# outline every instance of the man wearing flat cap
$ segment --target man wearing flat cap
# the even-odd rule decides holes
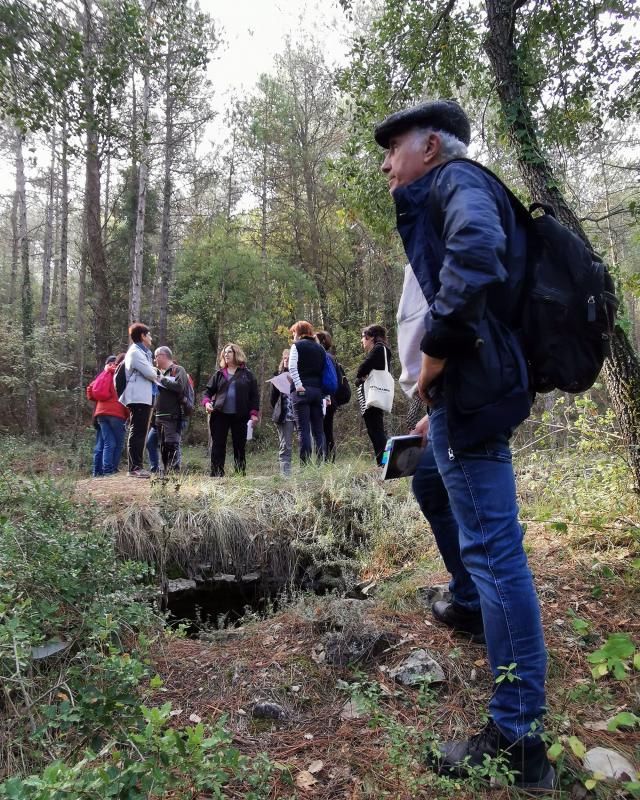
[[[452,600],[435,603],[433,615],[449,627],[469,633],[479,642],[484,636],[496,685],[489,706],[490,720],[482,731],[466,740],[441,743],[436,765],[439,770],[464,776],[466,766],[483,765],[484,756],[504,756],[520,788],[552,789],[555,777],[539,735],[545,707],[546,654],[538,602],[522,541],[509,440],[513,429],[529,415],[531,403],[526,364],[516,331],[525,279],[526,236],[499,181],[465,158],[471,135],[469,119],[457,102],[439,99],[391,115],[375,129],[375,140],[387,151],[382,165],[396,206],[397,225],[412,270],[428,305],[421,344],[422,366],[417,389],[429,406],[429,416],[419,425],[430,437],[412,486],[450,573]]]

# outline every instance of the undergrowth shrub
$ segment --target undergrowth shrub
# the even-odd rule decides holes
[[[221,720],[210,728],[200,725],[182,730],[168,728],[171,706],[145,707],[157,685],[150,679],[149,648],[159,644],[163,622],[144,595],[143,581],[148,579],[148,566],[117,559],[112,540],[94,511],[74,500],[51,483],[19,479],[4,472],[0,476],[0,746],[0,798],[50,800],[63,797],[132,798],[159,796],[172,789],[185,789],[189,794],[208,789],[218,794],[229,781],[243,780],[249,791],[246,797],[262,797],[257,788],[264,785],[270,768],[268,761],[243,759],[233,746]]]

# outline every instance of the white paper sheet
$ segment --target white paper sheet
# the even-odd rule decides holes
[[[291,381],[289,377],[288,373],[284,372],[273,377],[267,381],[272,383],[275,387],[279,391],[284,394],[289,394],[291,387]]]

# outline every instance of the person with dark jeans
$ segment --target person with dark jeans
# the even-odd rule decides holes
[[[155,350],[155,363],[160,372],[160,388],[155,400],[155,424],[157,432],[164,472],[166,474],[171,471],[178,472],[180,468],[180,448],[183,425],[183,400],[188,388],[188,377],[185,369],[174,361],[172,351],[166,346],[161,346]]]
[[[211,438],[211,477],[224,477],[227,436],[231,429],[234,458],[235,472],[246,475],[246,459],[245,455],[248,423],[254,427],[258,420],[259,408],[259,394],[256,379],[246,366],[246,357],[239,345],[230,342],[222,350],[219,361],[220,368],[210,379],[206,386],[202,403],[208,413]]]
[[[130,422],[127,446],[128,445],[129,477],[150,478],[150,473],[143,468],[143,455],[148,432],[153,402],[158,390],[158,372],[153,365],[153,355],[151,350],[152,336],[149,328],[142,323],[133,323],[128,330],[132,343],[125,356],[126,384],[123,394],[118,398],[120,402],[127,406],[130,412]]]
[[[158,433],[154,422],[152,419],[146,441],[146,448],[150,466],[150,472],[154,474],[158,473],[160,468],[160,457],[158,437]]]
[[[110,356],[105,364],[104,370],[87,388],[86,393],[88,399],[96,403],[93,420],[96,431],[96,443],[94,451],[93,469],[92,473],[94,477],[106,476],[117,472],[124,444],[125,428],[126,421],[129,416],[128,409],[118,401],[114,384],[113,376],[117,367],[125,357],[125,353],[121,353],[116,356]]]
[[[412,490],[423,514],[429,523],[444,564],[451,576],[449,587],[452,601],[438,600],[432,605],[432,612],[436,619],[454,630],[469,634],[473,643],[485,643],[484,628],[479,595],[473,579],[465,567],[461,556],[458,532],[459,527],[452,511],[449,497],[436,463],[432,442],[428,438],[419,464],[412,480]],[[412,432],[426,436],[429,422],[419,421]]]
[[[334,418],[338,407],[336,401],[335,394],[325,399],[325,405],[323,423],[323,430],[325,442],[324,452],[325,454],[325,460],[335,462],[336,456],[336,449],[334,437]],[[336,370],[336,374],[340,380],[340,371],[339,366],[335,357],[330,351],[332,344],[332,335],[327,331],[317,331],[316,336],[317,340],[324,348],[333,362]]]
[[[322,386],[325,361],[325,350],[315,339],[313,327],[309,322],[302,320],[291,326],[290,331],[294,338],[289,357],[289,371],[293,381],[291,396],[296,425],[298,431],[301,463],[305,464],[309,461],[312,453],[312,435],[315,445],[316,458],[320,460],[324,457],[325,447],[323,424],[323,395]]]
[[[427,302],[418,392],[429,406],[428,435],[430,444],[413,484],[453,578],[453,602],[438,606],[436,616],[452,628],[481,611],[488,656],[495,683],[489,706],[489,720],[483,730],[467,739],[443,742],[430,761],[436,770],[463,777],[473,767],[486,765],[486,759],[502,757],[520,789],[549,790],[555,786],[555,773],[540,735],[545,708],[546,655],[539,606],[523,545],[509,441],[512,431],[530,414],[531,402],[526,364],[516,329],[526,283],[526,232],[500,183],[463,158],[470,140],[470,121],[456,101],[431,101],[392,115],[376,128],[375,139],[387,151],[382,165],[396,206],[397,225],[409,261]]]
[[[390,370],[391,352],[387,344],[385,327],[378,325],[370,325],[362,331],[361,343],[367,355],[357,370],[355,382],[357,389],[360,408],[370,440],[373,446],[376,462],[380,467],[387,440],[384,423],[384,413],[381,408],[373,407],[366,408],[366,401],[364,384],[367,377],[372,370]]]

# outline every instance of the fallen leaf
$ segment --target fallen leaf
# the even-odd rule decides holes
[[[310,774],[315,774],[321,771],[324,766],[324,762],[320,760],[314,760],[308,765],[307,770]]]
[[[296,785],[300,788],[306,790],[311,788],[318,782],[310,772],[303,770],[296,776],[295,781]]]
[[[173,709],[172,711],[171,709],[169,716],[172,717],[176,717],[182,714],[184,710],[180,709]]]
[[[305,733],[303,738],[306,740],[313,740],[314,738],[313,734],[307,733]]]
[[[584,723],[584,727],[589,730],[596,731],[607,731],[608,722],[605,720],[597,720],[599,721],[587,722]]]
[[[197,724],[201,722],[202,718],[197,714],[196,713],[192,713],[189,717],[189,721],[190,721]]]
[[[480,667],[484,666],[486,662],[484,658],[479,658],[473,662],[475,666]]]

